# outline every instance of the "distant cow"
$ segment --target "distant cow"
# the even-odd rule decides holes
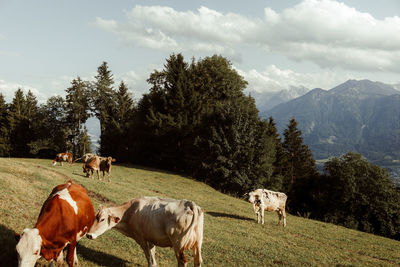
[[[68,162],[71,166],[73,157],[71,153],[59,153],[55,156],[57,157],[53,160],[53,166],[54,166],[58,163],[56,162],[60,162],[60,165],[63,166],[63,162]]]
[[[285,207],[287,198],[286,194],[280,192],[276,192],[264,189],[258,189],[248,193],[249,197],[248,201],[253,204],[254,211],[257,215],[257,223],[260,223],[260,214],[261,216],[261,223],[264,224],[264,210],[269,211],[277,211],[279,219],[278,225],[280,225],[283,216],[283,226],[286,227],[286,216]]]
[[[117,160],[111,157],[103,157],[95,156],[93,157],[88,159],[88,160],[83,166],[83,172],[89,175],[89,170],[91,173],[90,177],[94,176],[93,175],[94,170],[97,174],[98,179],[100,180],[100,177],[99,172],[102,171],[103,173],[103,180],[105,176],[105,172],[107,172],[108,183],[109,182],[111,182],[110,175],[111,171],[112,163],[116,161]]]
[[[97,156],[95,155],[97,154],[87,153],[85,154],[81,157],[74,160],[73,163],[78,162],[86,163],[89,159],[95,156]]]
[[[19,241],[16,247],[18,255],[19,266],[34,266],[36,261],[42,256],[49,261],[55,260],[61,264],[63,260],[63,250],[68,244],[67,262],[69,266],[73,266],[78,263],[78,259],[76,255],[76,244],[86,233],[93,223],[94,217],[94,209],[91,201],[85,189],[71,181],[64,184],[59,185],[54,188],[42,207],[34,229],[24,229],[22,235],[16,235]]]
[[[186,266],[187,262],[185,255],[185,250],[193,248],[194,262],[194,266],[201,266],[202,261],[201,250],[203,235],[203,210],[192,201],[185,200],[163,199],[156,197],[140,197],[132,200],[126,203],[116,207],[106,208],[100,207],[96,214],[95,221],[86,236],[90,239],[95,239],[109,229],[114,228],[125,235],[134,239],[142,247],[148,262],[148,266],[157,266],[155,255],[155,246],[166,247],[173,247],[178,262],[178,266]]]

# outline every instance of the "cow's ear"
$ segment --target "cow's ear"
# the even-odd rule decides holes
[[[21,237],[20,234],[16,233],[14,233],[14,237],[17,243],[18,243]]]
[[[114,158],[113,157],[112,162],[116,162],[116,159]]]

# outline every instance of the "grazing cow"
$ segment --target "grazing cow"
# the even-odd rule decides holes
[[[87,232],[91,226],[94,220],[94,209],[91,201],[85,189],[77,184],[70,180],[65,184],[58,185],[54,188],[42,207],[34,229],[24,229],[21,235],[16,235],[19,241],[16,247],[18,254],[18,258],[19,266],[29,267],[34,266],[36,261],[42,256],[48,261],[56,260],[58,264],[62,264],[63,258],[63,249],[69,244],[67,256],[67,262],[69,266],[77,265],[78,261],[76,254],[76,244]]]
[[[56,162],[60,162],[60,165],[63,166],[63,162],[68,162],[71,166],[73,157],[71,153],[59,153],[55,156],[57,157],[53,160],[53,166],[54,166],[58,163]]]
[[[91,171],[91,173],[90,177],[94,176],[93,175],[93,171],[96,171],[98,179],[100,180],[100,177],[99,172],[102,171],[103,173],[103,180],[105,176],[105,172],[107,172],[108,183],[109,182],[111,182],[110,175],[112,165],[112,161],[113,162],[117,161],[111,157],[103,157],[95,156],[93,157],[88,159],[88,160],[83,166],[83,172],[87,174],[89,177],[89,171]]]
[[[257,223],[260,223],[260,214],[261,216],[261,223],[264,224],[264,211],[277,211],[279,219],[278,225],[280,225],[283,216],[283,226],[286,227],[286,216],[285,207],[287,198],[286,194],[280,192],[276,192],[264,189],[258,189],[248,193],[249,197],[248,201],[253,204],[254,211],[257,215]]]
[[[193,248],[194,262],[194,266],[201,266],[202,261],[201,250],[203,235],[203,210],[193,202],[186,200],[164,199],[156,197],[140,197],[132,200],[116,207],[106,208],[100,207],[96,214],[94,222],[86,236],[90,239],[95,239],[109,229],[114,228],[125,235],[134,239],[142,247],[148,262],[148,266],[157,266],[155,255],[155,246],[166,247],[173,247],[178,262],[178,266],[186,266],[187,262],[185,255],[185,250]]]

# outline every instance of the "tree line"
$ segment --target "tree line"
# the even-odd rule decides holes
[[[163,70],[154,70],[147,79],[150,89],[136,104],[124,81],[114,88],[114,76],[105,61],[98,67],[94,82],[83,81],[80,77],[75,78],[66,90],[66,97],[54,96],[48,99],[46,103],[38,106],[35,96],[29,91],[25,96],[22,90],[17,90],[11,103],[7,104],[0,93],[0,156],[25,157],[45,157],[54,156],[56,152],[71,151],[75,157],[90,152],[90,139],[84,124],[90,116],[98,117],[101,132],[99,154],[117,158],[119,162],[128,162],[182,173],[204,182],[223,192],[238,196],[257,188],[264,188],[284,192],[288,195],[288,209],[290,213],[308,217],[394,238],[400,239],[400,191],[390,179],[386,170],[371,164],[359,154],[351,153],[327,161],[322,175],[317,169],[311,150],[303,142],[303,138],[294,117],[290,120],[281,139],[272,116],[266,120],[260,119],[254,99],[243,92],[248,83],[237,72],[226,58],[217,55],[187,62],[181,54],[174,54],[167,58]]]

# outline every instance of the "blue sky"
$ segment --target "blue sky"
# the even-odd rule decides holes
[[[72,80],[78,76],[91,81],[102,61],[107,61],[117,83],[123,79],[137,99],[149,89],[146,80],[153,69],[161,69],[167,57],[172,53],[182,53],[189,62],[192,57],[198,58],[218,54],[228,57],[238,71],[249,82],[248,91],[266,92],[286,89],[292,86],[304,86],[311,89],[317,87],[329,89],[349,79],[367,79],[389,83],[400,83],[400,0],[375,1],[363,0],[320,0],[284,1],[280,0],[248,1],[189,1],[185,0],[171,1],[125,1],[62,1],[16,1],[0,0],[0,91],[10,102],[16,89],[32,90],[42,104],[52,95],[64,95]]]

